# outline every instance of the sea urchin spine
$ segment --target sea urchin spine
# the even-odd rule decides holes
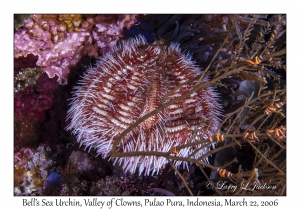
[[[127,128],[140,118],[157,108],[163,96],[179,85],[201,74],[201,70],[186,56],[181,53],[178,45],[173,43],[168,46],[158,42],[149,45],[143,36],[138,36],[122,42],[99,60],[96,66],[89,69],[75,89],[68,115],[70,123],[67,129],[72,131],[76,136],[79,143],[87,148],[93,148],[104,157],[109,156],[114,140]],[[175,103],[147,119],[134,129],[117,145],[117,152],[151,151],[162,152],[168,152],[180,145],[196,141],[200,138],[208,139],[216,130],[219,124],[218,116],[220,115],[216,94],[210,86],[195,92],[185,99]],[[164,157],[148,156],[136,156],[115,159],[122,165],[124,170],[133,173],[138,169],[140,175],[143,171],[145,175],[157,173],[168,162]],[[186,157],[193,153],[192,158],[199,158],[208,151],[210,147],[205,147],[199,150],[201,144],[193,147],[187,147],[180,150],[176,156]],[[167,97],[165,103],[181,95],[189,90],[195,85],[196,81],[181,87]],[[179,166],[182,161],[177,161],[174,165]],[[197,136],[191,135],[196,131]]]

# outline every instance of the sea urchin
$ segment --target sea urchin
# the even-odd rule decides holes
[[[79,82],[80,86],[75,87],[70,109],[68,113],[69,125],[67,129],[72,131],[76,136],[79,143],[87,148],[93,148],[104,157],[109,156],[114,140],[127,128],[140,118],[157,108],[163,96],[179,85],[201,74],[201,70],[185,55],[181,53],[178,45],[173,43],[167,46],[158,41],[149,45],[143,36],[138,36],[122,42],[99,60],[95,67],[91,67]],[[200,138],[207,138],[215,132],[219,124],[218,116],[220,115],[216,94],[210,86],[193,93],[188,97],[169,106],[157,114],[152,116],[143,122],[124,137],[117,147],[118,152],[150,151],[163,152],[168,152],[180,145],[196,141]],[[120,163],[125,171],[133,173],[138,169],[140,175],[143,171],[145,175],[157,173],[168,162],[164,157],[148,156],[129,157],[117,158],[116,161]],[[181,87],[167,97],[165,103],[181,95],[189,90],[195,85],[195,81]],[[179,151],[177,155],[181,157],[187,157],[202,146],[198,145],[193,147],[187,147]],[[210,149],[206,146],[193,154],[193,158],[199,158]],[[180,165],[182,161],[176,161],[176,166]],[[190,138],[195,130],[197,134]]]

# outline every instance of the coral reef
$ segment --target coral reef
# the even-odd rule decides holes
[[[14,28],[15,30],[22,26],[30,17],[32,15],[28,14],[15,14],[14,17]]]
[[[67,172],[70,174],[74,173],[78,176],[86,177],[90,180],[94,181],[104,176],[108,173],[109,170],[106,162],[98,158],[93,157],[93,158],[89,155],[81,151],[73,151],[69,157],[68,162],[66,168],[68,168]]]
[[[187,191],[184,183],[179,176],[175,174],[169,169],[159,176],[151,176],[151,177],[135,175],[128,173],[124,173],[122,170],[116,171],[112,174],[106,174],[104,177],[93,180],[86,177],[82,177],[80,173],[74,172],[72,168],[71,170],[61,171],[59,176],[56,172],[52,172],[44,183],[53,185],[43,191],[43,195],[61,195],[65,196],[80,195],[89,196],[87,195],[98,196],[126,196],[133,195],[148,196],[167,195],[171,196],[178,195],[186,195]],[[195,194],[199,188],[194,184],[195,180],[200,181],[192,165],[189,172],[185,171],[180,171],[183,173],[184,179],[188,184]],[[51,174],[54,174],[54,181],[50,183],[48,181]]]
[[[15,83],[16,87],[15,88],[15,92],[21,91],[25,89],[25,88],[29,86],[33,86],[35,85],[37,80],[42,73],[42,72],[40,69],[36,68],[24,68],[26,69],[21,69],[21,71],[16,75],[15,79]]]
[[[15,88],[14,99],[14,148],[16,152],[23,147],[34,149],[38,147],[42,143],[44,143],[51,147],[56,146],[59,141],[59,132],[64,132],[65,122],[64,117],[65,119],[67,105],[66,98],[70,97],[70,94],[59,85],[54,78],[49,78],[46,73],[41,72],[36,66],[37,57],[33,55],[29,55],[26,57],[15,58],[14,63]]]
[[[14,182],[14,195],[85,195],[140,195],[144,196],[175,195],[204,195],[249,196],[254,195],[279,196],[286,195],[286,143],[287,139],[286,114],[286,15],[277,14],[269,15],[199,14],[187,15],[183,14],[153,15],[26,15],[16,18],[15,30],[14,97],[14,151],[15,155]],[[133,121],[134,125],[138,127],[150,121],[157,115],[186,100],[197,91],[213,87],[218,94],[218,99],[222,107],[218,125],[204,137],[196,139],[197,129],[192,137],[194,142],[175,147],[170,147],[170,151],[156,152],[151,149],[147,151],[123,151],[119,149],[125,141],[127,133],[134,133],[134,126],[126,126],[116,137],[115,150],[108,154],[110,158],[104,159],[97,155],[97,150],[90,148],[86,151],[76,141],[76,137],[64,129],[72,120],[65,121],[73,87],[78,83],[79,77],[87,75],[87,70],[99,67],[100,63],[94,58],[104,54],[121,41],[140,35],[145,37],[147,41],[145,45],[152,46],[154,42],[164,50],[172,49],[172,43],[176,42],[187,58],[202,71],[201,77],[208,80],[199,80],[199,76],[192,77],[183,84],[189,87],[167,104],[159,104],[145,117],[140,116]],[[124,173],[123,166],[114,160],[154,157],[166,161],[165,167],[152,176]],[[207,180],[216,185],[220,180],[233,187],[248,183],[249,189],[223,190],[215,187],[207,189]],[[215,147],[206,148],[204,154],[196,158],[192,154],[188,157],[181,156],[182,152],[196,146],[200,150],[210,145]],[[172,94],[172,89],[163,93],[161,99]],[[145,94],[143,99],[152,101],[151,95]],[[179,162],[187,162],[190,167],[184,168]],[[67,47],[66,58],[62,53],[62,47]],[[181,85],[173,85],[173,91],[180,89]],[[46,72],[50,75],[56,78],[49,78]],[[125,119],[131,120],[131,115]],[[106,69],[107,65],[100,68]]]
[[[43,185],[43,181],[47,179],[49,167],[53,165],[53,161],[48,157],[51,150],[50,148],[43,145],[40,145],[34,153],[29,147],[15,154],[14,162],[15,166],[14,173],[14,181],[15,187],[14,191],[15,195],[42,195]]]
[[[87,173],[87,174],[91,172],[92,168],[94,167],[93,162],[89,159],[87,154],[83,153],[80,151],[75,151],[73,152],[72,152],[69,158],[68,165],[70,166],[71,164],[75,166],[74,169],[75,170],[82,174],[83,173]]]
[[[51,110],[56,103],[61,97],[55,98],[58,90],[58,85],[54,79],[49,79],[45,73],[38,77],[38,79],[32,78],[31,74],[21,73],[25,76],[30,76],[23,80],[26,81],[33,81],[30,86],[28,82],[27,82],[22,91],[18,91],[15,95],[14,100],[14,122],[15,145],[15,149],[17,150],[23,147],[27,147],[30,145],[36,145],[38,138],[40,132],[39,131],[41,124],[47,120],[49,110]],[[34,75],[41,74],[38,72],[33,72]],[[36,70],[32,69],[31,72]]]
[[[25,58],[21,58],[15,59],[15,77],[16,81],[15,84],[14,107],[14,116],[15,152],[22,148],[34,145],[37,146],[40,144],[38,141],[40,133],[40,127],[43,122],[47,120],[47,113],[53,106],[55,104],[54,99],[57,93],[58,85],[54,80],[49,79],[45,73],[42,73],[35,67],[36,57],[31,55]],[[61,97],[57,97],[58,100]]]
[[[33,15],[24,22],[22,26],[16,29],[14,40],[14,55],[16,58],[30,54],[36,55],[38,58],[36,65],[46,72],[50,78],[57,76],[57,80],[60,84],[67,85],[67,78],[71,67],[75,66],[79,59],[84,55],[98,57],[100,53],[104,52],[113,47],[122,36],[121,31],[122,33],[123,28],[130,28],[135,21],[136,15]]]

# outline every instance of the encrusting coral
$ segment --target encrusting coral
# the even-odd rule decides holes
[[[46,179],[48,175],[48,169],[54,162],[48,157],[51,150],[49,147],[45,147],[44,145],[40,145],[34,153],[29,147],[15,154],[14,161],[15,166],[14,173],[14,181],[15,187],[14,191],[15,195],[42,195],[43,188],[43,184]]]
[[[123,28],[130,28],[134,23],[137,15],[33,15],[26,20],[22,26],[16,29],[14,40],[14,57],[26,56],[32,54],[38,56],[37,66],[47,73],[50,78],[57,76],[60,84],[66,85],[68,75],[72,66],[75,66],[79,59],[84,55],[98,57],[100,52],[103,53],[115,45],[122,35]]]

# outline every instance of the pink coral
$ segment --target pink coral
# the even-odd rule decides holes
[[[67,77],[72,66],[75,66],[82,55],[97,57],[102,53],[106,52],[115,45],[122,35],[123,28],[130,28],[134,23],[137,15],[33,15],[15,32],[14,49],[15,57],[26,56],[30,54],[38,56],[37,66],[41,67],[43,71],[47,73],[50,78],[58,76],[58,82],[63,85],[67,85]]]
[[[96,20],[100,23],[95,24],[95,28],[92,32],[93,39],[97,42],[97,44],[101,49],[100,51],[102,54],[107,52],[114,46],[115,46],[120,36],[122,36],[121,32],[123,31],[119,30],[125,28],[129,29],[134,23],[133,19],[134,20],[131,15],[117,15],[114,21],[112,18],[111,20],[109,16],[105,17],[106,16],[98,16]],[[116,23],[111,23],[114,22]]]

